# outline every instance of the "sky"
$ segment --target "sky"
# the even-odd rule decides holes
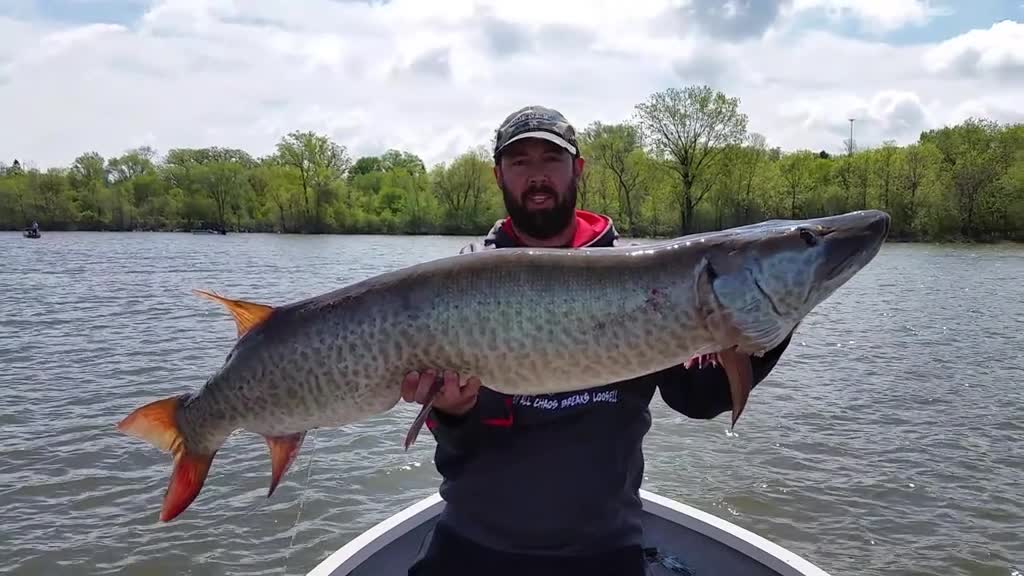
[[[256,157],[273,152],[276,141],[292,130],[310,130],[330,136],[355,158],[393,148],[418,154],[429,167],[477,146],[488,146],[501,119],[522,105],[539,104],[559,109],[580,131],[594,121],[611,123],[631,120],[637,106],[658,91],[703,83],[739,100],[750,130],[764,135],[769,146],[840,152],[854,117],[855,140],[860,147],[916,141],[921,131],[980,116],[1001,122],[1024,122],[1024,0],[925,1],[917,0],[453,0],[446,2],[405,0],[1,0],[0,19],[0,161],[44,168],[69,165],[80,154],[94,150],[108,158],[145,144],[161,154],[174,147],[230,146],[245,149]]]

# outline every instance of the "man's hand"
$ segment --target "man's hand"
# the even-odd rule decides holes
[[[471,377],[461,384],[458,373],[446,370],[443,377],[444,383],[433,402],[433,407],[442,412],[456,416],[460,416],[466,413],[475,405],[481,383],[477,377]],[[407,402],[416,402],[424,405],[428,399],[429,392],[436,378],[436,371],[429,369],[420,374],[417,370],[407,373],[402,383],[402,398]]]

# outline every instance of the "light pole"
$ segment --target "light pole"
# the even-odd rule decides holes
[[[850,126],[850,137],[848,145],[848,154],[852,156],[854,149],[854,124],[855,118],[849,118]]]

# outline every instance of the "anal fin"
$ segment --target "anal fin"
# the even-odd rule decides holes
[[[307,432],[302,432],[279,436],[265,436],[271,456],[272,470],[272,476],[267,497],[272,495],[285,473],[297,457]]]

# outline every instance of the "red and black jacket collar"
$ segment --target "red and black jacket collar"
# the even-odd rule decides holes
[[[576,231],[570,247],[574,248],[593,247],[613,247],[618,236],[610,217],[600,214],[578,209],[575,211],[576,223]],[[522,245],[511,222],[511,218],[507,217],[498,222],[484,240],[485,245],[497,248],[517,247]]]

